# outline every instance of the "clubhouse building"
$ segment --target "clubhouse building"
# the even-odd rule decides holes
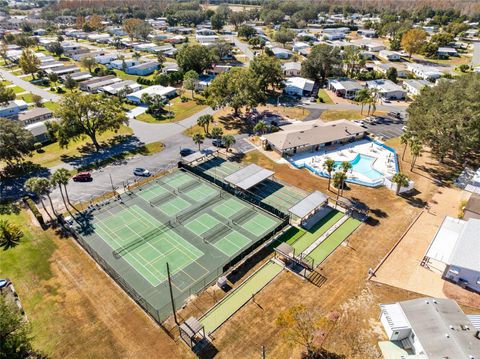
[[[282,126],[282,130],[274,133],[264,135],[261,139],[263,148],[266,149],[271,149],[282,155],[293,155],[300,152],[313,152],[329,146],[340,145],[362,139],[366,133],[366,129],[347,120],[339,120],[326,123],[322,121],[312,121],[295,123],[290,125]]]

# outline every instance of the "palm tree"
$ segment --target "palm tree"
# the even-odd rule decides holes
[[[368,93],[368,98],[366,101],[366,102],[368,105],[368,110],[367,115],[370,115],[371,108],[372,110],[371,115],[373,115],[376,109],[376,104],[378,100],[378,90],[376,89],[370,89]]]
[[[396,195],[400,195],[399,194],[401,187],[407,187],[409,183],[409,178],[404,174],[400,172],[397,172],[392,178],[392,182],[397,184],[396,193]]]
[[[267,126],[265,122],[264,121],[260,121],[254,126],[253,131],[256,133],[260,133],[262,135],[266,132],[267,128]]]
[[[19,244],[20,241],[23,237],[23,233],[17,225],[13,223],[11,223],[6,219],[0,219],[0,246],[5,250],[12,248]]]
[[[213,121],[213,116],[209,114],[207,114],[200,116],[197,120],[197,125],[203,127],[205,134],[208,135],[209,133],[209,126]]]
[[[43,200],[43,194],[44,196],[43,189],[38,182],[39,178],[37,177],[32,177],[27,180],[25,184],[26,189],[30,192],[34,193],[39,199],[41,203],[44,210],[52,221],[53,221],[53,217],[47,209]]]
[[[132,56],[137,62],[138,60],[141,56],[138,52],[137,52],[135,52]]]
[[[232,135],[224,135],[222,138],[222,142],[225,147],[227,152],[228,152],[232,145],[236,143],[236,140],[234,136]]]
[[[50,195],[52,190],[52,185],[49,179],[41,177],[39,177],[37,181],[37,184],[40,188],[42,194],[47,196],[48,199],[53,213],[56,217],[58,216],[53,205],[53,203]]]
[[[220,139],[223,135],[223,131],[222,128],[218,127],[213,127],[211,133],[212,138],[216,139]]]
[[[361,114],[363,115],[364,106],[368,101],[370,96],[369,95],[369,90],[365,88],[358,91],[356,97],[355,96],[355,101],[360,102],[361,106]]]
[[[351,163],[347,161],[345,161],[340,164],[340,168],[341,168],[344,174],[345,174],[353,167]]]
[[[203,145],[204,136],[200,133],[195,133],[192,137],[193,142],[198,145],[198,149],[200,152],[200,147],[202,143]]]
[[[347,178],[345,173],[342,171],[338,172],[335,172],[333,178],[334,185],[337,189],[337,196],[336,201],[337,203],[340,195],[340,191],[343,189],[344,183],[346,179]]]
[[[328,174],[328,190],[330,190],[331,178],[331,173],[335,170],[336,164],[335,166],[335,161],[329,158],[327,158],[323,164],[323,168]]]
[[[410,135],[408,132],[404,132],[400,137],[400,142],[405,145],[403,150],[402,157],[402,161],[404,161],[404,156],[408,145],[410,141],[411,136]]]
[[[70,175],[69,171],[63,168],[61,168],[54,172],[52,176],[52,183],[55,187],[56,184],[59,187],[62,198],[63,201],[66,209],[70,212],[67,205],[68,203],[74,210],[79,211],[72,204],[69,198],[68,192],[67,189],[67,184],[69,183]],[[66,196],[66,202],[65,199]],[[63,185],[63,190],[62,188]]]
[[[412,139],[410,143],[410,150],[412,157],[411,169],[409,170],[413,171],[417,157],[421,154],[422,150],[422,146],[419,140],[417,139]]]

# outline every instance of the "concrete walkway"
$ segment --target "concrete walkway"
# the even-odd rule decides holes
[[[3,69],[0,69],[0,75],[6,80],[17,86],[21,87],[26,91],[40,96],[44,99],[54,102],[60,102],[61,97],[55,94],[49,92],[40,88],[35,85],[30,83]]]

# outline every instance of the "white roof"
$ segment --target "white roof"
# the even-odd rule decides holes
[[[427,251],[426,256],[437,260],[447,264],[469,269],[475,271],[480,272],[480,220],[476,219],[462,220],[451,217],[446,217],[436,234]]]
[[[399,91],[404,92],[404,90],[398,85],[389,80],[379,79],[381,80],[377,80],[367,81],[366,83],[368,88],[375,88],[379,90],[381,92],[394,92]]]
[[[299,77],[290,77],[292,78],[288,78],[285,82],[286,87],[295,87],[299,88],[303,90],[307,90],[311,91],[312,90],[314,85],[314,81],[305,78]]]
[[[427,251],[426,256],[433,259],[437,260],[443,263],[449,263],[449,259],[456,244],[458,238],[464,225],[464,221],[463,220],[450,217],[445,217],[444,221],[438,230],[436,234]]]
[[[154,95],[158,95],[165,96],[171,93],[173,92],[171,91],[176,91],[176,88],[169,86],[165,87],[160,85],[153,85],[155,86],[150,86],[132,93],[128,94],[127,98],[128,97],[136,97],[140,99],[141,98],[143,94]]]
[[[320,206],[324,204],[328,200],[328,196],[323,193],[318,191],[311,192],[311,194],[304,198],[289,209],[289,212],[297,216],[298,217],[303,218],[314,211]]]
[[[410,328],[410,324],[407,319],[402,308],[398,302],[393,304],[384,304],[380,305],[381,309],[385,316],[389,325],[392,330],[407,328]]]
[[[224,178],[225,181],[232,184],[237,187],[246,190],[258,184],[272,176],[274,172],[261,167],[255,164],[251,164],[239,170]]]

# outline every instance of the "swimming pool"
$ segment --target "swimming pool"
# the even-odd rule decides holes
[[[384,174],[374,169],[372,165],[375,160],[375,158],[361,154],[357,154],[357,155],[352,161],[348,161],[352,164],[352,171],[362,174],[371,180],[374,181],[378,180],[384,177]],[[337,168],[341,165],[342,161],[336,161],[335,164]]]

